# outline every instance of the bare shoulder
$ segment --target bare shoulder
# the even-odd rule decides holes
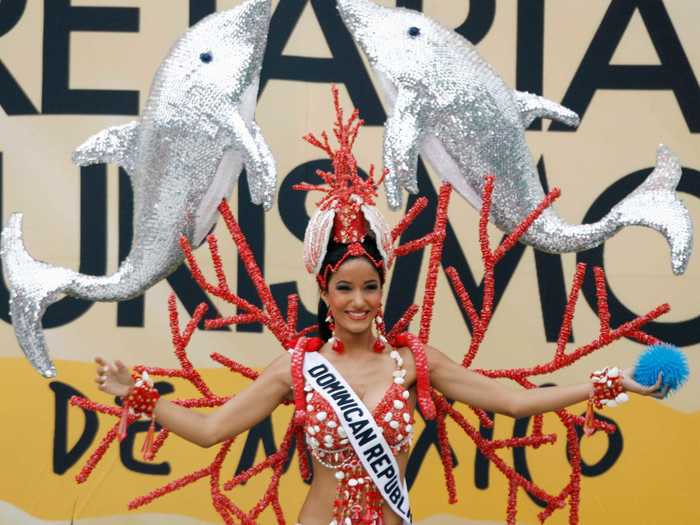
[[[261,375],[273,380],[281,382],[291,387],[292,383],[291,368],[291,354],[287,352],[284,352],[276,358],[269,364]]]
[[[431,372],[435,371],[438,368],[454,363],[448,356],[438,349],[429,345],[425,345],[425,351],[428,363],[429,368]]]
[[[449,358],[439,350],[429,345],[424,345],[424,349],[430,370],[434,366],[438,366],[442,363],[449,361]],[[396,348],[401,356],[405,364],[412,369],[415,369],[415,358],[410,348],[406,347]]]
[[[428,373],[432,379],[437,371],[439,375],[451,369],[449,365],[454,363],[449,358],[439,350],[429,345],[424,345],[423,349],[427,360],[428,368]],[[404,366],[408,373],[406,378],[409,385],[413,386],[417,378],[416,359],[410,348],[406,347],[396,348],[404,362]]]

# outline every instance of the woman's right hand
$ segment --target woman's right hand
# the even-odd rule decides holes
[[[99,384],[99,389],[108,394],[122,397],[128,394],[129,390],[133,385],[133,381],[130,373],[128,369],[122,362],[118,360],[112,365],[100,357],[96,357],[95,361],[97,365],[97,375],[95,382]]]

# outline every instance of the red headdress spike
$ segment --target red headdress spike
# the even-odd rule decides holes
[[[317,204],[318,209],[309,223],[305,237],[304,263],[310,273],[319,273],[330,239],[338,243],[350,245],[346,255],[338,264],[342,264],[347,257],[365,255],[377,266],[389,267],[393,258],[393,242],[390,229],[375,206],[375,198],[378,194],[378,186],[384,182],[386,171],[375,181],[375,167],[371,166],[367,180],[361,176],[352,149],[364,121],[359,118],[359,111],[355,109],[346,122],[340,103],[338,87],[333,86],[332,90],[336,117],[333,132],[339,146],[334,150],[330,144],[328,134],[322,131],[320,139],[312,134],[305,135],[304,139],[327,154],[332,164],[333,172],[318,170],[317,175],[326,183],[317,185],[307,183],[295,185],[293,189],[303,191],[320,191],[326,194]],[[371,230],[383,259],[377,260],[367,253],[361,243]],[[319,276],[319,282],[325,287],[328,270]]]

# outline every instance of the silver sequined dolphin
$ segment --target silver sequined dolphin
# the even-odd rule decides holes
[[[10,290],[10,312],[19,344],[32,365],[48,378],[55,375],[40,322],[47,307],[65,295],[93,301],[120,301],[137,296],[174,271],[184,261],[178,239],[184,234],[195,247],[202,243],[216,222],[218,204],[232,192],[243,166],[247,171],[252,201],[269,209],[273,201],[276,182],[275,164],[270,151],[254,119],[259,82],[271,15],[271,0],[248,0],[233,9],[211,15],[193,27],[176,42],[155,76],[141,120],[104,130],[78,148],[72,159],[81,166],[104,162],[119,164],[130,174],[134,196],[134,235],[131,252],[114,275],[103,277],[94,277],[34,260],[25,250],[22,235],[22,214],[13,214],[2,234],[2,260],[4,275]]]
[[[416,171],[419,154],[474,207],[480,208],[485,175],[496,175],[491,221],[503,230],[509,233],[543,200],[544,193],[525,138],[525,130],[536,117],[550,118],[576,127],[580,120],[575,113],[542,97],[512,90],[466,39],[419,12],[401,8],[387,8],[366,0],[337,0],[341,17],[376,73],[389,104],[384,143],[384,165],[390,170],[386,186],[390,206],[395,209],[402,205],[402,190],[418,192]],[[658,149],[656,169],[635,192],[613,208],[609,214],[596,224],[572,225],[565,223],[551,207],[530,228],[522,241],[544,251],[558,253],[586,250],[599,245],[624,226],[637,225],[650,227],[663,234],[670,246],[673,272],[677,274],[685,272],[692,249],[692,224],[688,211],[674,193],[681,176],[680,162],[665,146]]]

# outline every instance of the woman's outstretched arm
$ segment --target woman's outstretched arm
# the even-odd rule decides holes
[[[559,386],[526,390],[515,389],[497,380],[491,379],[464,368],[436,349],[426,346],[431,382],[432,386],[449,398],[492,412],[518,418],[530,416],[560,409],[587,400],[593,391],[592,383],[588,382],[570,386]],[[645,387],[633,381],[631,371],[624,371],[623,376],[623,386],[627,391],[660,398],[668,392],[661,388],[661,377],[653,387]]]
[[[270,364],[250,386],[243,390],[218,409],[207,413],[185,408],[161,398],[157,402],[154,413],[157,422],[172,432],[189,441],[203,447],[209,447],[245,432],[270,414],[291,392],[290,356],[286,353]],[[100,357],[96,358],[99,389],[111,395],[125,396],[133,383],[129,371],[120,361],[110,364]]]

